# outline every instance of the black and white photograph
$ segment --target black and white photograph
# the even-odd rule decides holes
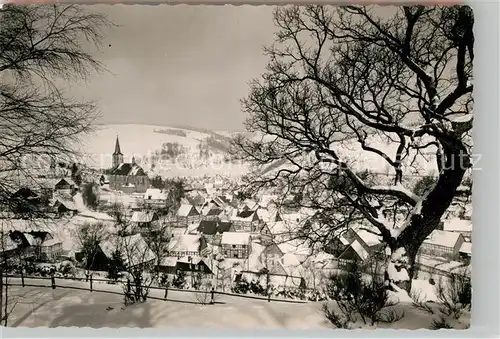
[[[221,6],[155,5],[3,4],[0,11],[0,325],[7,327],[42,327],[236,329],[369,329],[467,329],[471,327],[472,173],[481,168],[481,156],[473,154],[474,16],[471,6],[360,5]]]

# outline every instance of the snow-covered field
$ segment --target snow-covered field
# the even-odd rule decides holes
[[[85,161],[94,167],[103,168],[111,167],[116,138],[119,137],[121,151],[124,155],[124,162],[130,162],[132,158],[148,172],[153,172],[160,175],[169,177],[186,176],[199,176],[215,174],[233,175],[238,176],[249,171],[246,166],[234,163],[220,163],[224,155],[223,151],[211,150],[210,157],[202,159],[198,158],[200,142],[214,136],[227,137],[233,133],[220,134],[213,132],[204,132],[186,129],[163,126],[131,124],[123,125],[99,125],[94,132],[83,138],[82,143],[79,147],[80,151],[85,154]],[[150,168],[150,157],[160,150],[165,143],[176,143],[186,148],[186,154],[177,159],[175,164],[169,161],[163,161],[156,165],[155,169]]]
[[[321,311],[321,303],[296,304],[247,299],[224,296],[217,300],[221,304],[209,305],[196,304],[193,300],[182,300],[192,294],[178,292],[173,298],[170,291],[169,297],[179,301],[148,300],[146,303],[123,307],[123,296],[115,294],[58,288],[54,289],[34,287],[10,287],[10,297],[18,302],[9,319],[8,325],[12,327],[90,327],[95,328],[108,327],[112,328],[127,327],[155,327],[241,329],[285,328],[290,329],[311,329],[332,328]],[[379,323],[378,328],[411,329],[429,328],[433,319],[431,315],[423,310],[415,308],[409,303],[401,303],[395,306],[398,312],[404,311],[406,317],[394,323]],[[470,313],[465,313],[457,323],[457,329],[466,329],[470,320]]]

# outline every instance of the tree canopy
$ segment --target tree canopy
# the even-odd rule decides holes
[[[436,227],[455,196],[471,165],[472,92],[473,28],[473,12],[468,6],[400,6],[389,16],[373,6],[332,6],[280,7],[274,11],[274,21],[278,30],[274,44],[265,48],[270,63],[262,77],[251,82],[249,96],[241,102],[247,115],[247,129],[261,137],[251,139],[241,137],[234,141],[238,157],[256,164],[256,169],[248,178],[248,187],[257,190],[272,186],[281,188],[283,192],[300,193],[300,199],[292,199],[294,207],[309,207],[321,211],[322,219],[329,216],[329,221],[308,229],[309,240],[326,242],[333,237],[337,229],[361,218],[375,229],[391,251],[391,263],[412,271],[416,253],[421,244]],[[430,175],[434,179],[423,194],[412,193],[416,175]],[[281,165],[268,172],[261,169],[278,161]],[[388,171],[378,176],[381,162]],[[359,175],[367,171],[377,174],[367,177]],[[395,208],[397,212],[390,214],[385,212]]]

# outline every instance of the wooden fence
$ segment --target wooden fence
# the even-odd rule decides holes
[[[125,291],[112,291],[99,289],[99,284],[94,283],[105,283],[109,286],[118,286],[121,284],[126,287],[129,282],[132,285],[134,283],[123,280],[97,279],[90,276],[87,278],[72,278],[49,276],[51,277],[7,275],[5,278],[19,279],[19,283],[5,281],[4,284],[11,286],[51,288],[54,289],[59,288],[80,290],[121,295],[125,296]],[[307,303],[307,301],[301,300],[288,299],[272,298],[270,294],[267,296],[262,296],[246,294],[240,294],[228,292],[212,290],[201,290],[181,289],[152,286],[141,286],[141,288],[146,288],[150,290],[164,291],[165,293],[163,298],[150,295],[147,296],[148,299],[179,302],[190,303],[194,303],[192,301],[169,299],[167,297],[169,291],[188,293],[192,293],[196,295],[206,296],[210,295],[210,300],[208,301],[203,298],[203,302],[196,302],[200,303],[217,304],[222,302],[217,301],[217,295],[260,300],[270,302],[301,303],[299,304]],[[89,283],[87,286],[76,286],[64,283],[65,281]],[[50,281],[50,284],[34,284],[26,281],[33,280]]]

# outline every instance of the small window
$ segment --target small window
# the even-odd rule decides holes
[[[234,253],[233,257],[236,258],[238,258],[238,253]]]
[[[232,245],[232,248],[236,248],[236,245]]]

